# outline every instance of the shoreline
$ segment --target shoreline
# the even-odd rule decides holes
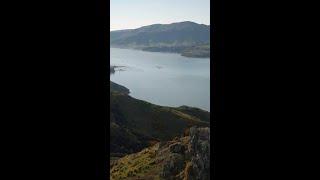
[[[187,105],[174,106],[170,106],[158,104],[153,103],[143,99],[140,99],[136,97],[131,96],[130,93],[131,93],[130,89],[124,86],[110,80],[110,91],[111,93],[111,91],[123,93],[137,100],[143,101],[154,105],[170,108],[180,108],[187,109],[191,108],[192,109],[196,109],[210,113],[210,110],[203,109],[199,107],[195,107]],[[112,89],[113,87],[113,90],[111,90]]]
[[[167,51],[163,51],[149,50],[141,48],[126,47],[112,46],[111,44],[110,48],[125,49],[130,50],[134,50],[146,52],[155,53],[161,53],[176,54],[181,56],[184,57],[195,59],[210,59],[210,56],[200,56],[194,55],[194,56],[183,52],[179,53],[180,52]]]

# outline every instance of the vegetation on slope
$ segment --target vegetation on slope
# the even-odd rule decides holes
[[[181,106],[177,108],[176,109],[182,112],[198,118],[202,120],[202,121],[209,122],[210,122],[210,113],[209,113],[206,111],[198,108],[185,106]]]
[[[190,133],[186,136],[181,138],[176,138],[170,141],[164,142],[160,142],[137,153],[131,154],[114,161],[111,165],[110,174],[110,178],[114,180],[127,179],[129,180],[134,179],[148,180],[146,179],[169,179],[192,180],[197,178],[200,179],[209,179],[210,175],[209,165],[210,166],[210,128],[193,128],[190,129]]]
[[[117,153],[121,155],[138,151],[143,148],[162,140],[168,140],[180,135],[188,128],[195,125],[200,126],[209,126],[209,119],[201,120],[202,116],[197,116],[202,113],[196,114],[198,113],[189,114],[184,110],[179,110],[179,108],[175,108],[159,106],[133,98],[125,94],[111,91],[110,96],[110,116],[111,136],[110,153]]]

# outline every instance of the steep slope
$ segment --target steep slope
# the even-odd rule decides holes
[[[210,128],[198,128],[192,127],[186,137],[176,138],[173,140],[164,142],[160,142],[137,153],[131,154],[114,161],[111,163],[110,178],[114,180],[123,179],[129,179],[127,180],[136,179],[144,180],[151,179],[166,179],[189,180],[199,179],[204,180],[210,179]]]
[[[154,105],[150,103],[133,98],[126,94],[113,91],[110,92],[110,124],[111,128],[110,147],[110,152],[115,156],[122,156],[122,155],[138,151],[161,140],[169,140],[184,133],[187,128],[195,125],[204,127],[209,126],[209,119],[202,120],[200,115],[199,117],[197,113],[191,113],[180,111],[179,108],[173,108]]]
[[[146,26],[140,28],[128,30],[112,31],[110,33],[110,44],[112,47],[129,48],[139,49],[148,51],[169,52],[174,52],[179,53],[185,56],[194,57],[209,57],[210,55],[210,35],[210,26],[202,24],[198,24],[190,21],[183,22],[168,24],[157,24]]]

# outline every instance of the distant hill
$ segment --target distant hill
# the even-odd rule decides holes
[[[126,48],[140,49],[141,50],[159,52],[172,52],[179,53],[184,56],[193,57],[210,57],[210,26],[208,25],[193,23],[195,22],[185,21],[186,22],[181,22],[169,24],[155,24],[135,29],[112,31],[110,33],[110,43],[111,47]]]

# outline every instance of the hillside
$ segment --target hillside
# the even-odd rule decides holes
[[[157,142],[171,139],[184,133],[186,129],[192,126],[200,126],[205,127],[209,126],[210,119],[208,119],[210,113],[195,109],[189,110],[178,108],[165,107],[156,105],[130,97],[130,96],[125,93],[121,93],[111,90],[110,95],[110,127],[111,129],[110,146],[111,157],[120,157],[126,154],[136,152]]]
[[[110,179],[114,180],[123,179],[131,180],[136,179],[144,180],[151,179],[174,179],[181,180],[210,179],[210,128],[200,128],[192,127],[187,135],[181,138],[176,138],[170,141],[165,141],[157,143],[154,145],[144,149],[137,153],[131,154],[111,162]]]
[[[177,108],[176,109],[184,113],[197,117],[203,121],[210,122],[210,113],[207,113],[209,112],[198,108],[197,108],[185,106],[181,106]]]
[[[111,81],[110,82],[110,90],[116,92],[125,94],[129,94],[130,93],[129,89],[128,89],[125,87]]]
[[[210,26],[202,24],[198,24],[190,21],[184,21],[186,22],[181,22],[169,24],[155,24],[135,29],[126,30],[110,31],[110,43],[111,47],[128,48],[138,49],[147,51],[160,52],[172,52],[179,53],[184,56],[193,57],[210,57]]]

